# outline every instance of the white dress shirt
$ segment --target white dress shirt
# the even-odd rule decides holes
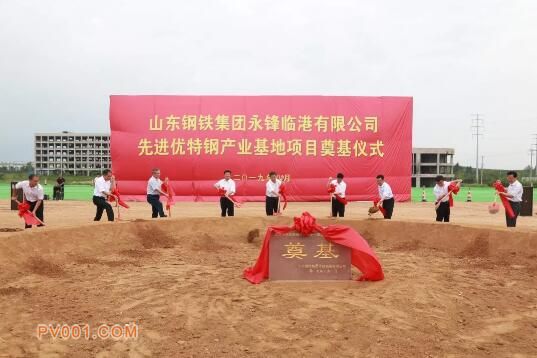
[[[446,194],[449,192],[448,188],[451,183],[452,182],[444,181],[444,185],[445,186],[441,187],[437,184],[435,186],[433,190],[433,191],[437,201],[439,199],[443,196],[444,196],[445,194],[446,196],[440,201],[445,202],[449,201],[449,195],[447,195]]]
[[[523,188],[522,184],[517,180],[511,184],[507,187],[507,193],[513,196],[514,197],[507,197],[508,200],[514,202],[522,202]]]
[[[379,194],[381,200],[385,200],[392,199],[393,197],[393,193],[391,188],[389,184],[385,182],[382,185],[378,186],[378,190]]]
[[[336,193],[337,194],[342,198],[346,197],[345,196],[346,188],[346,184],[342,179],[341,183],[338,183],[336,178],[330,182],[331,185],[335,185],[335,192],[333,193],[333,197]]]
[[[94,196],[107,198],[106,197],[106,193],[105,195],[104,192],[110,193],[111,181],[106,181],[103,176],[101,176],[95,179]]]
[[[26,200],[26,201],[33,202],[44,199],[44,192],[42,186],[39,184],[33,187],[30,187],[29,182],[27,179],[26,181],[22,181],[17,183],[15,187],[17,189],[21,189],[23,190],[23,194]]]
[[[216,184],[217,187],[220,188],[225,189],[227,193],[227,195],[234,195],[236,191],[236,187],[235,183],[233,179],[225,180],[227,179],[220,179]]]
[[[161,180],[156,178],[153,176],[151,176],[148,181],[147,190],[147,194],[150,195],[158,195],[162,194],[157,190],[161,190],[162,181]]]
[[[281,180],[277,179],[276,180],[274,183],[272,180],[268,180],[266,184],[266,196],[271,197],[279,197],[279,189],[282,183]]]

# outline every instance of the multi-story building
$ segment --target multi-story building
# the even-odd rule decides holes
[[[36,133],[34,146],[35,150],[34,166],[37,173],[43,175],[58,174],[87,175],[91,175],[111,166],[110,153],[110,135],[102,133],[75,133],[66,131],[59,133]]]
[[[442,175],[449,180],[454,178],[453,167],[453,158],[455,151],[451,148],[413,148],[412,161],[412,187],[430,187],[435,185],[435,177],[438,175]]]

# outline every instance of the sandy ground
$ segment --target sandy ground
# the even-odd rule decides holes
[[[380,282],[267,282],[254,286],[242,278],[242,269],[254,263],[261,245],[261,237],[248,244],[246,238],[250,230],[258,229],[263,233],[270,224],[291,224],[291,218],[306,209],[326,225],[337,221],[327,218],[327,203],[292,203],[283,217],[265,218],[261,204],[249,203],[233,218],[219,219],[217,203],[177,203],[171,219],[150,220],[148,204],[134,202],[131,209],[122,211],[122,222],[93,224],[94,207],[88,202],[46,202],[46,228],[15,232],[0,232],[0,356],[15,357],[91,357],[387,357],[537,357],[537,217],[520,217],[518,229],[505,230],[503,214],[489,215],[484,203],[456,203],[450,224],[433,224],[434,212],[430,203],[396,204],[395,219],[391,222],[366,217],[368,203],[350,203],[347,217],[336,222],[352,226],[365,237],[377,253],[384,267],[386,278]],[[88,324],[92,330],[102,324],[125,324],[131,322],[139,324],[139,338],[124,340],[36,338],[37,324]],[[6,208],[8,201],[2,201],[0,212],[0,229],[21,228],[21,219]]]

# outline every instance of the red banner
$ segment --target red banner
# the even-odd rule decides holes
[[[218,194],[212,185],[223,176],[224,169],[230,169],[237,184],[237,195],[244,201],[264,200],[266,175],[274,170],[285,184],[289,201],[315,201],[328,200],[326,192],[327,178],[340,172],[344,173],[348,200],[372,201],[379,195],[375,178],[376,174],[384,174],[399,202],[411,199],[412,134],[412,97],[274,96],[111,96],[110,111],[111,139],[111,156],[115,175],[121,180],[123,196],[131,198],[145,194],[147,181],[154,167],[160,168],[163,176],[169,177],[177,200],[218,200]]]

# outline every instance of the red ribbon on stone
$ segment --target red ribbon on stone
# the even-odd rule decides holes
[[[327,241],[351,248],[351,263],[363,274],[357,279],[361,281],[365,280],[374,281],[382,280],[384,276],[380,262],[373,251],[369,246],[367,242],[360,234],[350,227],[342,225],[331,225],[324,227],[316,223],[316,218],[307,212],[305,212],[299,217],[294,217],[294,226],[269,226],[266,232],[264,241],[258,258],[254,266],[245,268],[243,272],[243,277],[250,282],[255,284],[260,283],[268,278],[269,270],[269,247],[272,236],[278,234],[284,234],[295,231],[299,233],[303,236],[308,236],[318,231]]]

